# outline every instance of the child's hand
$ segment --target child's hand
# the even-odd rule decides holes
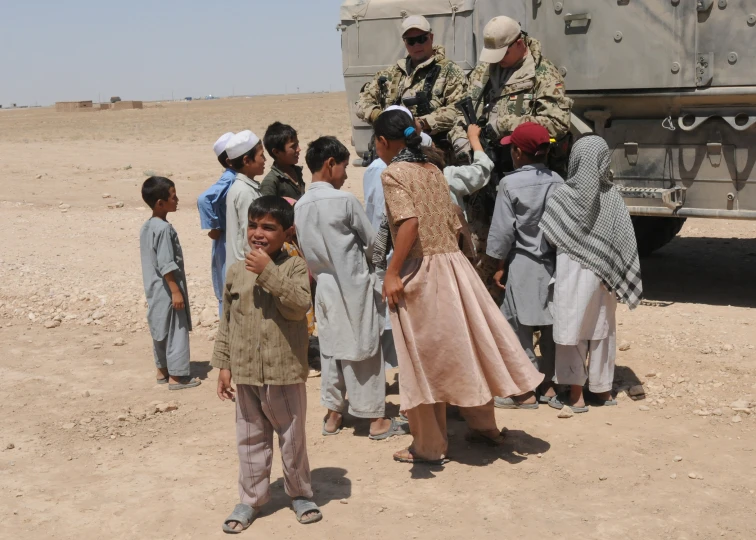
[[[221,369],[218,379],[217,394],[219,398],[223,401],[228,400],[234,400],[234,395],[235,389],[231,385],[231,371],[228,369]]]
[[[502,281],[505,277],[505,271],[506,270],[502,269],[494,273],[493,278],[495,285],[499,288],[503,290],[506,290],[506,285],[501,283],[503,282]]]
[[[271,260],[270,256],[266,252],[261,249],[253,249],[250,253],[246,255],[245,264],[246,269],[259,275],[264,269]]]
[[[222,230],[218,229],[212,229],[208,232],[208,236],[213,240],[217,240],[220,238]]]
[[[172,305],[175,310],[184,310],[185,306],[184,298],[180,290],[178,291],[172,291]]]
[[[391,310],[395,309],[404,295],[404,287],[401,278],[395,274],[386,274],[383,286],[383,297],[388,303]]]
[[[467,129],[468,140],[473,141],[479,141],[481,132],[481,127],[475,124],[470,124]]]

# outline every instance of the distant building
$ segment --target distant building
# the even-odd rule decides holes
[[[87,101],[56,102],[55,106],[55,110],[59,112],[86,112],[94,110],[93,103],[91,100]]]

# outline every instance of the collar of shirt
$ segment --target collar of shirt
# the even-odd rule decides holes
[[[291,177],[280,169],[274,164],[271,169],[274,174],[283,180],[292,183],[298,187],[304,186],[303,175],[303,168],[299,166],[293,166],[295,173],[296,178],[296,182],[292,181]]]
[[[516,170],[516,171],[537,170],[544,169],[546,168],[546,164],[542,163],[537,163],[533,164],[525,165]]]
[[[324,181],[313,181],[310,185],[307,191],[311,190],[324,189],[335,189],[335,187],[329,183]]]
[[[248,177],[240,172],[236,172],[236,179],[240,180],[256,190],[260,190],[260,183],[256,180]]]

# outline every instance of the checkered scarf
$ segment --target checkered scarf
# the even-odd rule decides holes
[[[540,224],[550,242],[554,244],[601,278],[607,288],[615,293],[619,299],[633,309],[640,303],[642,296],[641,272],[635,235],[629,214],[621,196],[612,183],[610,172],[610,151],[605,141],[599,136],[591,135],[576,142],[571,152],[567,180],[549,200]]]

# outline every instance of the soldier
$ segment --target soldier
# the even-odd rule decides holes
[[[570,114],[573,101],[566,97],[563,80],[556,67],[542,56],[540,43],[523,32],[518,22],[508,17],[500,16],[492,19],[483,29],[484,44],[479,63],[470,74],[466,97],[470,98],[478,122],[484,129],[482,139],[486,152],[495,164],[492,180],[485,189],[471,196],[469,202],[470,226],[477,251],[486,253],[485,243],[493,212],[498,182],[504,174],[513,170],[509,147],[500,145],[501,139],[521,124],[531,122],[545,126],[553,140],[549,156],[548,167],[564,176],[569,146]],[[466,133],[466,121],[460,116],[449,135],[457,161],[469,160],[470,148]],[[499,294],[490,279],[496,269],[495,261],[487,256],[482,256],[477,267],[479,273],[494,295]]]
[[[462,69],[446,57],[444,48],[433,44],[433,35],[430,24],[425,17],[416,15],[405,18],[402,24],[402,37],[409,55],[386,70],[378,73],[373,80],[364,87],[356,106],[356,113],[359,118],[372,125],[382,111],[392,105],[405,105],[414,114],[418,131],[428,133],[439,144],[446,142],[449,130],[453,127],[458,113],[454,105],[465,96],[467,87],[466,77]]]
[[[522,123],[532,122],[545,126],[554,141],[561,144],[569,133],[572,102],[565,94],[563,79],[554,65],[542,56],[540,43],[523,32],[518,22],[508,17],[500,16],[492,19],[484,28],[484,48],[481,53],[479,63],[470,74],[467,94],[472,100],[479,122],[486,125],[484,133],[493,148],[491,153],[496,153],[496,171],[499,176],[512,170],[508,150],[497,143]],[[469,149],[464,122],[459,116],[457,124],[449,135],[457,154],[468,153]],[[552,148],[551,158],[559,157],[559,148]]]

